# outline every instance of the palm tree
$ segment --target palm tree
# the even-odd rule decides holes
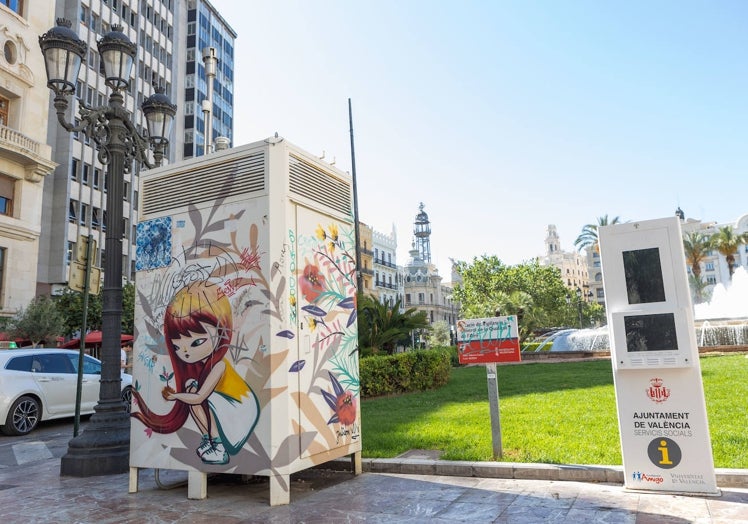
[[[689,286],[692,292],[692,295],[695,303],[701,303],[709,300],[709,295],[710,295],[707,291],[709,285],[706,280],[691,273],[688,277]]]
[[[358,315],[359,343],[361,348],[369,348],[375,353],[383,351],[389,354],[394,353],[397,343],[408,338],[411,332],[416,329],[429,329],[429,324],[426,313],[412,308],[401,312],[400,299],[392,305],[380,303],[375,297],[360,294],[357,301]]]
[[[738,250],[739,246],[744,243],[748,243],[748,233],[736,233],[732,227],[728,225],[722,227],[715,233],[711,236],[711,240],[715,249],[725,257],[728,267],[730,279],[732,279],[735,267],[735,254]]]
[[[599,251],[598,240],[599,242],[598,233],[599,227],[620,223],[620,218],[617,216],[611,219],[610,220],[607,214],[598,218],[597,224],[588,224],[583,227],[581,233],[577,238],[574,243],[580,253],[586,248],[592,248]]]
[[[692,273],[697,280],[700,279],[701,269],[700,265],[708,255],[709,251],[713,248],[711,236],[698,231],[685,233],[683,240],[684,251],[686,260],[691,267]]]

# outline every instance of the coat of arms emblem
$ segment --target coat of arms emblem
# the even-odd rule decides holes
[[[650,387],[646,390],[648,398],[657,403],[660,403],[665,401],[669,398],[670,394],[670,389],[663,386],[663,379],[655,377],[655,378],[650,379]]]

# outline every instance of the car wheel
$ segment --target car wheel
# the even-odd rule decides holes
[[[37,426],[41,416],[40,404],[37,400],[29,396],[23,396],[16,400],[9,411],[5,424],[1,429],[4,434],[9,435],[24,435],[32,431]]]
[[[126,404],[126,412],[131,412],[132,395],[133,397],[132,390],[132,386],[127,386],[122,392],[121,397],[122,401]]]

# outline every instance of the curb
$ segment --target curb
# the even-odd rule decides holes
[[[564,465],[532,463],[453,461],[424,459],[395,459],[362,459],[362,467],[364,472],[473,477],[557,481],[568,481],[624,484],[623,466],[587,465]],[[722,488],[748,488],[748,469],[717,468],[715,470],[717,485]],[[349,471],[351,467],[350,459],[343,458],[333,460],[317,467],[328,469]]]

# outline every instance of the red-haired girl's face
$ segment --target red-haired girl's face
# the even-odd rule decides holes
[[[175,353],[178,358],[186,363],[194,363],[202,361],[208,358],[213,353],[216,344],[218,340],[216,327],[206,323],[200,322],[203,332],[195,332],[189,331],[187,335],[177,337],[171,340]]]

